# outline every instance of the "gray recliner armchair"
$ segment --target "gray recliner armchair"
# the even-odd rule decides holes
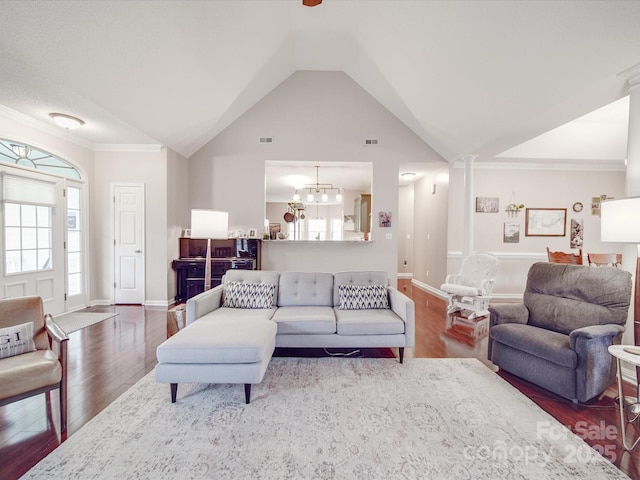
[[[591,268],[587,266],[549,263],[536,263],[530,268],[522,304],[503,304],[490,307],[490,324],[488,348],[488,358],[498,367],[575,402],[585,402],[599,395],[615,381],[615,362],[607,350],[610,345],[620,343],[627,319],[632,289],[631,273],[615,268]]]

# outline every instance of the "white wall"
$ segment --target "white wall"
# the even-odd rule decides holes
[[[430,173],[414,184],[414,226],[413,239],[414,259],[413,278],[418,282],[437,288],[443,283],[447,273],[447,226],[449,207],[449,165],[433,169]],[[432,193],[432,185],[435,185],[435,193]]]
[[[230,211],[230,229],[245,229],[262,225],[265,217],[265,160],[291,160],[311,162],[330,161],[371,162],[373,166],[372,181],[372,213],[375,219],[380,211],[390,211],[395,217],[398,213],[398,165],[403,162],[443,162],[436,153],[387,110],[342,72],[314,72],[300,71],[292,75],[218,136],[190,158],[189,183],[191,208],[210,208]],[[266,246],[262,267],[283,270],[292,267],[291,258],[296,257],[295,268],[301,270],[363,269],[381,269],[387,271],[394,281],[397,272],[398,230],[397,222],[390,228],[379,228],[376,220],[371,236],[373,242],[364,248],[347,248],[343,245],[309,245],[296,247],[296,254]],[[274,137],[273,144],[259,144],[258,138],[267,136]],[[375,146],[364,144],[364,138],[379,138],[379,144]],[[330,256],[330,265],[316,259]]]
[[[179,257],[179,238],[185,228],[189,228],[190,220],[190,214],[188,194],[188,168],[189,164],[187,159],[171,149],[167,149],[167,196],[166,200],[167,210],[167,226],[166,233],[167,255],[166,260],[168,267],[165,274],[167,283],[167,293],[169,301],[172,302],[177,292],[176,279],[175,273],[171,267],[171,262]]]
[[[584,238],[583,253],[612,251],[615,246],[600,243],[600,217],[590,213],[591,198],[605,194],[612,197],[624,197],[625,172],[611,171],[597,171],[520,168],[483,168],[477,163],[474,175],[474,196],[499,197],[500,213],[474,213],[474,250],[496,253],[501,261],[499,273],[493,296],[518,296],[524,291],[527,271],[535,261],[547,261],[546,246],[553,250],[570,251],[570,222],[571,218],[584,219]],[[517,202],[531,208],[567,208],[567,235],[563,237],[525,237],[525,211],[515,218],[508,217],[504,209],[514,196]],[[463,239],[464,168],[451,168],[449,202],[448,269],[451,274],[459,270]],[[520,243],[503,243],[503,228],[506,221],[520,223]],[[580,213],[573,212],[572,207],[575,202],[582,202],[585,209]]]
[[[154,305],[166,305],[171,296],[166,279],[171,266],[168,259],[178,255],[170,255],[168,251],[168,216],[167,201],[168,195],[167,168],[167,153],[165,149],[152,152],[97,151],[95,155],[95,171],[97,179],[94,190],[94,196],[97,214],[94,220],[94,235],[92,245],[97,261],[93,277],[94,282],[93,289],[95,302],[113,302],[113,237],[111,216],[113,201],[110,191],[112,183],[143,183],[145,187],[145,304]]]

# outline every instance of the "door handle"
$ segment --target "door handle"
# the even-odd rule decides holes
[[[135,253],[140,253],[143,251],[141,250],[135,250]]]

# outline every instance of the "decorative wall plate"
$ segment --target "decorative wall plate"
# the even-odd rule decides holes
[[[577,202],[573,204],[573,210],[576,212],[581,212],[583,209],[583,205],[581,202]]]

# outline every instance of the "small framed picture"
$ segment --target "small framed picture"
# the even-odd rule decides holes
[[[504,225],[503,243],[519,243],[520,235],[520,223],[516,222],[505,222]]]
[[[476,213],[499,213],[499,197],[476,197]]]
[[[384,228],[391,227],[391,216],[392,216],[391,212],[379,212],[379,226]]]
[[[257,238],[257,229],[254,228],[252,228],[247,231],[249,239],[250,238]]]

